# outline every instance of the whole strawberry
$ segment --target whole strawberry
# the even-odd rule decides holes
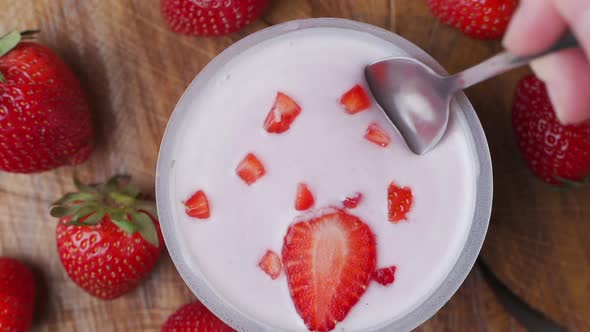
[[[202,331],[213,332],[233,332],[234,330],[221,321],[221,320],[211,313],[204,305],[197,301],[185,305],[178,310],[168,318],[162,328],[162,332],[183,332],[194,331],[198,332]]]
[[[430,9],[438,19],[444,23],[456,28],[473,38],[482,39],[498,39],[503,36],[507,28],[509,22],[518,4],[518,0],[428,0],[428,5]]]
[[[161,0],[161,11],[164,18],[174,32],[191,35],[208,36],[215,36],[229,34],[240,30],[261,16],[268,5],[269,0]]]
[[[557,119],[546,90],[544,83],[534,76],[530,75],[522,79],[517,88],[513,109],[512,118],[513,127],[517,142],[523,157],[534,174],[546,182],[552,184],[560,184],[586,182],[590,179],[590,122],[577,125],[562,125]]]
[[[31,325],[33,314],[36,287],[35,286],[33,275],[27,267],[18,261],[10,258],[0,257],[0,331],[8,331],[21,332],[28,331]]]
[[[51,215],[60,218],[56,229],[57,247],[61,261],[67,273],[75,283],[93,296],[103,299],[113,299],[134,289],[148,274],[153,269],[163,247],[162,237],[156,217],[156,209],[154,203],[139,199],[139,192],[128,184],[129,177],[115,176],[105,184],[85,185],[76,180],[77,192],[68,193],[52,205]]]
[[[93,147],[93,135],[89,108],[79,82],[64,62],[48,48],[39,44],[30,42],[21,42],[21,33],[12,32],[0,39],[0,170],[22,173],[41,172],[61,166],[81,163],[89,157]]]

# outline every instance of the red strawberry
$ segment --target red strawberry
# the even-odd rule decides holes
[[[178,310],[169,317],[161,329],[162,332],[187,332],[192,331],[199,332],[199,331],[206,332],[233,332],[234,330],[228,326],[207,309],[204,305],[197,301],[185,305]]]
[[[378,283],[384,286],[386,286],[393,283],[395,279],[396,266],[389,266],[391,267],[383,268],[379,269],[374,272],[372,278]]]
[[[279,276],[282,270],[282,265],[281,260],[277,253],[270,250],[267,251],[259,263],[259,267],[266,273],[274,280]]]
[[[516,139],[522,155],[529,167],[535,175],[550,184],[558,184],[582,182],[590,182],[590,121],[577,125],[562,125],[557,119],[546,90],[545,84],[534,76],[530,75],[522,79],[517,87],[512,116],[512,121]]]
[[[185,211],[187,215],[193,217],[201,219],[206,219],[210,217],[210,212],[209,205],[207,197],[203,191],[200,190],[195,193],[184,203],[185,207]]]
[[[370,228],[357,217],[340,210],[330,210],[319,216],[307,220],[298,222],[290,226],[284,240],[282,253],[284,270],[287,276],[289,288],[297,311],[309,329],[315,331],[331,331],[338,322],[342,321],[364,293],[369,283],[376,264],[376,246],[375,237]]]
[[[413,199],[413,195],[411,189],[407,187],[401,187],[397,186],[393,181],[389,186],[388,191],[388,208],[389,212],[388,217],[391,222],[396,223],[402,220],[407,220],[406,214],[410,211],[412,204]]]
[[[295,205],[295,209],[301,211],[306,210],[312,207],[315,201],[313,195],[306,184],[304,183],[300,183],[299,185],[298,183]]]
[[[352,209],[356,208],[361,201],[363,196],[362,193],[358,193],[358,191],[354,196],[350,197],[346,197],[344,201],[343,202],[344,207],[349,208],[347,209]]]
[[[368,140],[380,146],[384,147],[388,146],[391,140],[389,136],[378,124],[374,123],[371,123],[367,129],[364,137]]]
[[[89,108],[79,82],[64,62],[48,48],[39,44],[28,42],[21,42],[21,33],[12,32],[0,39],[0,49],[7,51],[0,53],[0,116],[0,169],[10,172],[26,173],[41,172],[65,165],[79,164],[88,158],[93,148],[93,135]]]
[[[268,5],[269,0],[161,0],[161,11],[164,18],[170,27],[175,32],[185,34],[205,36],[214,36],[223,35],[236,32],[260,17]]]
[[[24,265],[18,261],[10,258],[0,257],[0,331],[6,331],[23,332],[28,331],[31,325],[33,316],[36,288],[32,272]]]
[[[264,128],[270,133],[282,133],[289,129],[291,125],[299,114],[301,113],[301,108],[294,100],[282,92],[278,92],[274,103],[264,122]]]
[[[250,185],[257,181],[261,177],[265,175],[266,171],[263,165],[257,157],[253,153],[248,153],[244,159],[237,165],[236,171],[238,175],[246,184]]]
[[[163,244],[154,203],[139,199],[139,192],[134,188],[126,184],[128,177],[115,176],[105,184],[89,185],[80,184],[76,179],[77,192],[68,193],[52,205],[51,215],[60,218],[56,231],[58,252],[62,263],[67,273],[75,283],[93,296],[103,299],[111,299],[122,295],[137,287],[140,283],[154,267],[162,249]]]
[[[369,108],[371,104],[369,97],[363,87],[357,84],[343,95],[340,100],[340,104],[343,105],[347,113],[354,114],[365,110]]]
[[[430,9],[439,20],[458,29],[470,37],[480,39],[498,39],[503,36],[507,28],[509,22],[518,4],[518,0],[428,0],[428,5]]]

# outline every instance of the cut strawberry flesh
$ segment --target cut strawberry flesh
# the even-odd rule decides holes
[[[210,212],[208,200],[206,194],[201,190],[196,192],[184,203],[185,207],[185,211],[187,215],[193,217],[201,219],[206,219],[210,217]]]
[[[357,84],[343,95],[340,100],[340,104],[343,105],[347,113],[354,114],[365,110],[369,108],[371,104],[371,102],[368,95],[363,87]]]
[[[393,283],[395,279],[396,266],[392,266],[384,268],[383,268],[376,270],[373,274],[373,280],[374,280],[378,283],[384,286],[386,286]]]
[[[363,196],[362,193],[356,193],[354,196],[350,197],[346,197],[343,202],[344,207],[349,208],[347,209],[352,209],[356,208],[361,201]]]
[[[283,264],[292,298],[297,311],[310,331],[329,331],[335,328],[336,324],[344,319],[350,310],[359,300],[366,290],[376,266],[376,243],[374,234],[362,220],[341,210],[330,209],[319,216],[311,219],[298,222],[290,226],[285,238],[282,252]]]
[[[309,189],[309,187],[304,183],[300,183],[297,188],[297,191],[295,205],[295,209],[301,211],[306,210],[312,207],[315,201],[313,195]]]
[[[372,123],[368,128],[366,132],[364,137],[368,140],[380,146],[384,147],[388,146],[391,140],[389,136],[380,126],[375,123]]]
[[[278,254],[270,250],[268,250],[258,264],[260,268],[274,280],[279,276],[282,270],[282,265],[281,260]]]
[[[241,179],[247,184],[250,185],[257,181],[261,177],[265,175],[266,171],[263,165],[257,157],[253,153],[248,153],[244,159],[239,163],[236,169],[236,172]]]
[[[296,118],[301,112],[300,106],[291,98],[282,92],[278,92],[274,103],[264,122],[264,127],[268,133],[281,133],[287,131]]]
[[[407,220],[407,214],[410,210],[412,205],[413,199],[413,195],[411,189],[407,187],[401,187],[397,186],[393,181],[389,186],[388,191],[388,211],[389,209],[388,217],[391,222],[396,223],[402,220]]]

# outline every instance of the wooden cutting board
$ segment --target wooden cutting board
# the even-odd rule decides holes
[[[329,16],[347,18],[370,23],[394,31],[423,48],[452,72],[476,63],[501,49],[497,42],[473,41],[434,20],[422,0],[348,0],[275,0],[263,18],[242,31],[226,37],[202,38],[180,36],[170,32],[159,14],[159,0],[0,0],[0,33],[36,28],[41,29],[40,41],[54,49],[73,69],[81,81],[91,103],[97,135],[97,148],[86,164],[33,175],[0,174],[0,254],[20,258],[34,267],[40,289],[34,331],[157,331],[168,316],[180,306],[195,299],[175,270],[168,256],[164,254],[155,271],[137,290],[117,300],[107,302],[91,298],[70,281],[61,266],[55,248],[55,221],[48,214],[48,205],[63,193],[73,188],[71,179],[74,174],[87,181],[100,181],[115,173],[130,173],[146,193],[153,193],[155,168],[159,144],[168,119],[178,98],[195,75],[219,52],[244,36],[267,26],[298,18]],[[553,190],[535,180],[521,162],[512,137],[510,121],[510,108],[515,82],[527,71],[521,69],[472,88],[468,93],[481,118],[490,142],[495,174],[495,201],[491,227],[483,252],[484,259],[501,280],[530,304],[575,331],[590,331],[590,240],[590,188],[566,192]],[[447,306],[422,327],[419,331],[523,331],[522,327],[502,308],[476,268]]]

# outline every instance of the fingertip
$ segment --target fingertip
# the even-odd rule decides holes
[[[590,119],[590,94],[587,93],[587,87],[590,86],[590,65],[585,58],[584,53],[578,49],[561,52],[557,54],[548,56],[534,62],[531,65],[539,78],[545,82],[548,92],[550,98],[557,116],[561,123],[566,124],[573,124],[582,122]]]
[[[503,41],[504,47],[516,55],[525,55],[539,52],[546,48],[554,42],[562,35],[566,28],[566,23],[559,13],[551,4],[548,0],[521,0],[520,4],[512,18],[509,25]]]

